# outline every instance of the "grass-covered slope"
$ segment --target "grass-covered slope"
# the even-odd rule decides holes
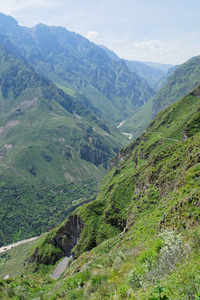
[[[128,140],[123,137],[116,128],[99,119],[83,106],[73,97],[65,93],[54,84],[46,78],[38,74],[25,62],[8,50],[5,46],[0,45],[0,80],[1,84],[0,99],[0,193],[1,208],[0,217],[1,222],[0,237],[0,245],[39,234],[43,231],[53,227],[65,219],[71,210],[83,202],[92,198],[100,180],[107,172],[108,162]]]
[[[17,181],[32,182],[39,180],[59,182],[90,179],[95,177],[100,178],[106,169],[109,160],[125,141],[123,137],[115,128],[104,123],[96,117],[76,101],[76,99],[68,95],[58,88],[50,81],[34,72],[27,64],[11,54],[3,45],[0,50],[1,69],[0,72],[1,90],[0,101],[1,116],[0,125],[1,126],[0,139],[1,165],[0,170],[1,178]]]
[[[126,132],[132,134],[132,139],[137,138],[147,127],[151,120],[155,118],[158,113],[163,109],[167,107],[171,104],[177,101],[198,86],[200,79],[200,72],[199,68],[200,56],[191,59],[182,65],[171,68],[167,76],[164,80],[166,82],[162,87],[160,91],[154,96],[140,107],[135,110],[125,121],[120,128],[120,132]],[[161,83],[157,82],[158,86]]]
[[[118,155],[111,161],[111,172],[104,178],[96,200],[79,208],[56,230],[49,235],[36,251],[37,264],[35,266],[40,269],[40,263],[49,262],[49,253],[55,253],[60,249],[62,255],[72,253],[75,259],[67,270],[62,280],[56,285],[51,286],[52,297],[62,297],[66,299],[104,299],[193,299],[198,298],[200,281],[199,250],[200,239],[199,235],[200,153],[200,129],[199,125],[200,111],[200,93],[199,88],[161,112],[142,135],[126,148],[122,149]],[[69,225],[73,223],[73,230]]]
[[[97,200],[79,209],[78,214],[83,217],[84,222],[88,223],[88,217],[85,217],[85,213],[89,211],[93,211],[95,218],[95,225],[85,226],[82,234],[86,232],[88,227],[91,233],[93,226],[95,231],[94,235],[81,236],[77,248],[79,253],[89,249],[103,240],[116,234],[117,231],[121,231],[126,227],[127,219],[127,213],[126,209],[133,205],[136,210],[134,213],[136,219],[139,212],[150,213],[144,209],[150,207],[154,210],[156,205],[165,198],[170,198],[169,194],[179,202],[181,198],[188,197],[192,192],[194,199],[198,200],[198,186],[196,191],[193,189],[182,188],[189,183],[192,177],[198,175],[199,163],[199,138],[193,134],[198,134],[199,128],[199,98],[194,95],[197,91],[189,95],[160,113],[156,119],[152,122],[144,133],[128,147],[120,151],[117,157],[110,162],[111,167],[116,167],[109,173],[104,181],[105,185],[102,185]],[[98,207],[98,202],[101,207],[101,213],[95,213],[95,207]],[[191,218],[198,218],[198,207]],[[181,223],[177,222],[177,227],[181,226]],[[174,218],[170,220],[174,225]],[[97,225],[97,219],[99,219],[99,225]]]
[[[200,71],[199,66],[200,60],[200,56],[192,58],[185,63],[176,68],[176,69],[170,76],[167,81],[159,92],[153,97],[152,114],[152,119],[163,109],[181,98],[187,94],[199,85],[200,79]]]

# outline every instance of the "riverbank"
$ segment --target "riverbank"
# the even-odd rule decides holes
[[[0,248],[0,253],[6,252],[7,251],[13,248],[22,244],[36,240],[38,237],[32,237],[32,238],[24,240],[19,241],[15,243],[3,246]]]

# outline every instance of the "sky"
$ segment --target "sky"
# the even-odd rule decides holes
[[[174,65],[183,63],[192,57],[200,54],[200,0],[104,0],[4,0],[0,0],[0,12],[11,16],[16,19],[21,26],[32,27],[39,23],[48,25],[61,26],[84,36],[96,44],[105,46],[116,53],[121,58],[132,60],[147,61],[170,64]]]

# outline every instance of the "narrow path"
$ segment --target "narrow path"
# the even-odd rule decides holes
[[[65,270],[65,269],[68,265],[69,260],[71,257],[72,256],[68,257],[66,256],[56,267],[54,271],[50,274],[50,277],[53,279],[58,279]]]
[[[164,134],[161,132],[148,131],[144,130],[144,132],[149,134],[154,133],[158,134],[158,137],[164,139],[172,140],[178,142],[180,142],[180,140],[167,137],[164,137],[159,134]]]
[[[179,142],[181,141],[176,139],[165,137],[161,137],[163,136],[157,135],[161,138],[162,138],[175,141]]]
[[[32,241],[38,238],[39,237],[32,237],[32,238],[24,240],[22,240],[12,244],[6,245],[0,248],[0,253],[2,253],[11,249],[14,247],[18,246],[25,243]]]

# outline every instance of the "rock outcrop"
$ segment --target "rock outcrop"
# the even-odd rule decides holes
[[[81,234],[84,224],[82,220],[79,216],[77,212],[76,214],[71,214],[64,225],[60,227],[55,235],[52,239],[52,243],[56,246],[57,246],[64,252],[64,256],[74,256],[75,251],[74,253],[73,249],[76,245]]]
[[[60,226],[56,233],[52,231],[47,236],[42,244],[36,248],[34,252],[25,263],[37,263],[49,265],[51,264],[55,264],[60,258],[74,256],[76,252],[72,249],[77,245],[78,239],[80,237],[84,224],[82,220],[79,216],[77,211],[77,213],[70,214],[68,218],[65,223]],[[37,265],[35,269],[37,271]]]

